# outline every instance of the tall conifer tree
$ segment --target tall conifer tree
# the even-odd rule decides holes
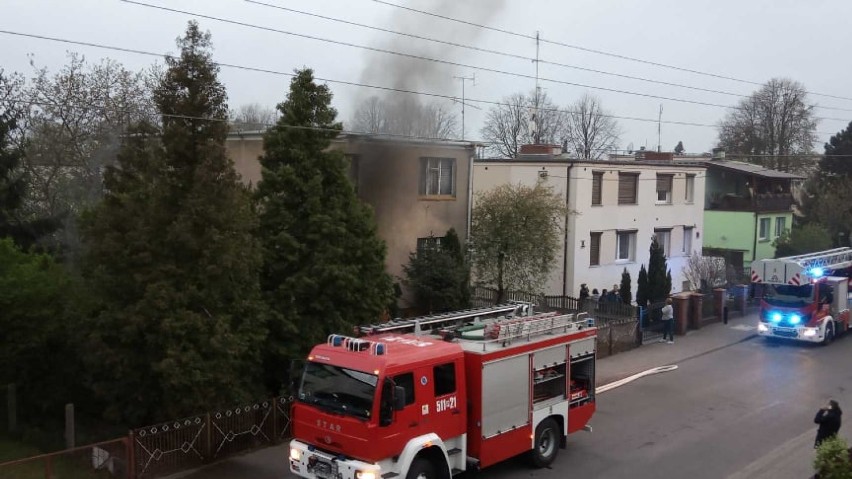
[[[101,309],[92,326],[92,352],[97,371],[92,380],[110,415],[131,424],[177,417],[209,408],[228,406],[259,394],[260,350],[265,336],[259,286],[260,248],[252,234],[257,225],[249,193],[238,181],[232,162],[226,157],[227,111],[225,87],[217,80],[218,67],[212,62],[210,34],[201,31],[195,22],[190,22],[183,38],[179,38],[180,56],[166,58],[167,69],[155,91],[155,103],[163,116],[161,132],[148,125],[140,125],[126,137],[116,168],[109,169],[105,177],[106,195],[103,202],[84,219],[84,231],[88,249],[86,269],[95,292],[101,296]]]
[[[324,340],[329,333],[350,333],[354,325],[377,322],[392,296],[391,279],[384,270],[385,245],[376,235],[376,226],[371,209],[358,199],[348,175],[348,165],[342,152],[329,147],[342,128],[331,105],[332,94],[327,86],[315,84],[311,69],[296,71],[286,100],[277,106],[281,116],[276,125],[268,130],[264,138],[264,154],[261,158],[262,176],[257,191],[261,238],[264,246],[264,265],[261,280],[265,298],[272,312],[269,354],[266,359],[267,386],[283,379],[287,357],[295,350],[302,352],[311,344]],[[292,334],[294,325],[299,335]]]

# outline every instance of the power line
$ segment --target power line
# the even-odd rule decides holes
[[[426,141],[439,141],[488,145],[494,144],[494,142],[474,141],[437,137],[371,132],[313,126],[293,125],[284,124],[277,122],[272,123],[258,122],[241,122],[223,118],[161,113],[157,112],[156,116],[169,118],[227,123],[235,125],[243,124],[258,125],[268,128],[278,128],[330,132],[379,138],[402,139]],[[761,154],[742,154],[732,153],[726,154],[726,158],[800,158],[807,159],[830,158],[852,158],[852,154],[793,154],[783,155]],[[87,104],[68,104],[63,106],[73,109],[96,110],[104,111],[109,110],[123,113],[140,114],[145,113],[139,110],[117,108],[89,103]],[[57,107],[57,104],[49,102],[32,100],[10,99],[9,102],[41,106]],[[697,158],[690,160],[677,160],[679,166],[691,162],[700,163],[713,161],[712,156],[705,159]],[[566,161],[583,161],[594,162],[602,160],[574,158],[567,158]],[[591,151],[611,152],[611,149],[596,148]],[[236,129],[235,133],[247,133]],[[508,161],[505,159],[496,159],[492,160]],[[628,164],[630,160],[625,160]],[[487,161],[484,157],[482,160]]]
[[[390,50],[305,34],[297,33],[209,15],[197,13],[144,3],[133,0],[120,0],[124,2],[154,9],[183,14],[236,25],[302,38],[387,54],[424,61],[477,70],[509,76],[530,79],[535,79],[535,76],[492,68],[471,65],[458,62]],[[743,109],[740,107],[686,99],[662,96],[632,91],[583,84],[547,78],[540,78],[540,80],[553,83],[644,97],[705,106],[710,106],[728,109]],[[823,117],[814,117],[819,120],[840,121],[846,122],[846,119]]]
[[[159,58],[167,57],[171,55],[141,50],[66,39],[41,35],[16,32],[5,30],[0,30],[0,34],[4,34],[77,45],[148,56]],[[316,80],[325,82],[407,94],[418,95],[449,100],[457,100],[454,96],[436,93],[402,89],[319,77],[315,77]],[[268,69],[218,62],[211,63],[223,67],[290,77],[296,77],[294,73],[284,72]],[[600,114],[600,116],[623,120],[657,123],[658,119]],[[670,120],[663,120],[662,123],[683,126],[716,128],[716,125]],[[511,103],[468,98],[464,101],[492,105],[514,107]],[[579,113],[573,110],[554,108],[540,108],[540,110],[567,113]],[[461,141],[456,139],[429,137],[410,137],[415,139],[428,140],[438,140]],[[375,134],[371,132],[349,131],[354,134]],[[492,144],[487,142],[480,141],[477,143]]]
[[[762,83],[748,80],[671,65],[604,51],[589,48],[557,41],[540,38],[541,42],[547,43],[586,52],[659,67],[720,79],[728,80],[753,85],[762,85]],[[377,3],[457,23],[527,39],[535,40],[535,36],[530,35],[468,21],[405,6],[382,0],[371,0]],[[816,92],[808,91],[812,95],[844,100],[852,101],[852,98]]]
[[[547,60],[534,58],[502,51],[449,41],[436,38],[369,25],[348,20],[314,13],[255,0],[244,0],[245,2],[257,5],[280,10],[296,14],[344,24],[395,35],[476,51],[520,60],[531,61],[563,68],[576,70],[645,82],[667,86],[671,86],[698,91],[744,98],[748,98],[748,95],[722,90],[713,89],[664,81],[636,76],[612,72]],[[852,109],[812,105],[816,108],[838,111],[852,112]]]
[[[62,43],[77,45],[154,57],[158,58],[169,57],[171,55],[135,49],[67,39],[42,35],[0,30],[0,34],[6,34]],[[431,92],[427,92],[397,88],[319,77],[315,77],[316,80],[330,83],[374,89],[378,90],[437,98],[454,101],[459,99],[454,96]],[[211,62],[221,67],[291,77],[296,77],[294,73],[285,72],[269,69],[218,62]],[[624,120],[657,123],[658,119],[602,114],[600,116]],[[682,121],[664,120],[663,123],[668,124],[684,126],[706,127],[715,128],[717,125]],[[514,107],[509,103],[482,99],[466,98],[464,101],[492,105]],[[567,113],[580,113],[574,110],[555,108],[540,108],[540,110]]]

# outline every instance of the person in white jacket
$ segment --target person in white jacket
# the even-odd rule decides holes
[[[674,344],[673,332],[674,328],[674,322],[672,301],[671,297],[666,299],[666,304],[661,310],[664,329],[661,342],[666,342],[667,337],[668,339],[667,344]]]

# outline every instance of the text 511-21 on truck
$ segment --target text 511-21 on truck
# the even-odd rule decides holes
[[[292,433],[289,455],[290,470],[301,477],[326,479],[447,478],[466,470],[483,468],[527,451],[537,467],[550,465],[570,433],[585,429],[595,409],[595,326],[585,315],[533,314],[529,304],[510,304],[361,327],[362,338],[331,335],[327,343],[315,346],[308,359],[292,411]]]
[[[761,260],[752,264],[752,283],[763,284],[763,291],[758,332],[762,336],[777,337],[828,344],[839,335],[848,331],[850,324],[850,312],[849,283],[852,271],[852,248],[839,248],[830,250],[798,256]]]

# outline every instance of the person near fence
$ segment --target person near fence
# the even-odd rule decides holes
[[[593,289],[591,294],[591,298],[594,302],[598,302],[600,299],[600,294],[598,290],[599,289]]]
[[[663,337],[659,342],[666,342],[669,344],[674,344],[673,330],[674,332],[674,318],[672,302],[672,298],[667,298],[665,306],[661,309],[663,325]]]
[[[589,289],[586,283],[582,283],[580,288],[579,299],[579,308],[582,310],[586,302],[590,295],[589,293]]]
[[[819,425],[815,441],[814,448],[818,448],[821,443],[837,434],[841,426],[841,420],[842,412],[837,401],[832,399],[817,412],[815,417],[814,422]]]

